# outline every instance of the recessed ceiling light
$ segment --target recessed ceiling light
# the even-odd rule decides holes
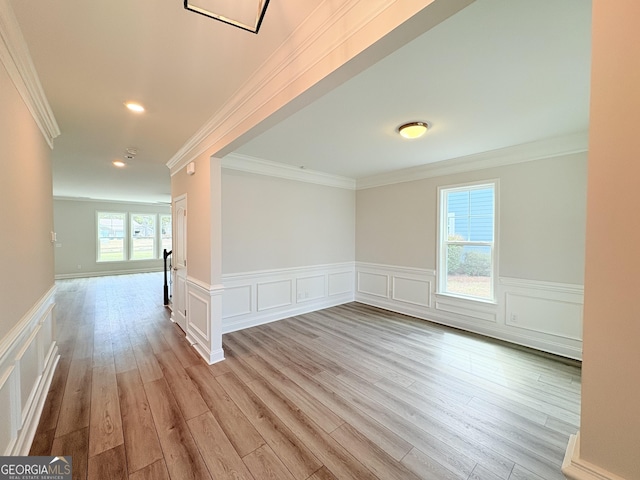
[[[126,102],[125,105],[128,109],[135,112],[140,113],[145,111],[144,107],[140,104],[135,102]]]
[[[111,163],[115,166],[119,168],[122,168],[126,166],[126,163],[120,160],[115,160]]]
[[[411,123],[404,124],[398,127],[398,131],[403,138],[412,139],[418,138],[425,134],[429,126],[426,122],[409,122]]]

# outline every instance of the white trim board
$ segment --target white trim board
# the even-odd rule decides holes
[[[448,175],[527,162],[532,161],[586,152],[588,144],[588,135],[586,131],[578,134],[553,138],[538,141],[475,154],[457,158],[447,159],[437,162],[358,179],[356,183],[358,190]]]
[[[106,276],[146,273],[154,273],[161,272],[165,269],[162,267],[155,267],[151,268],[124,270],[97,271],[91,272],[85,271],[80,273],[60,274],[55,275],[56,280],[80,278],[86,278]],[[162,262],[162,259],[155,259],[159,262]]]
[[[499,278],[496,303],[479,302],[436,293],[437,272],[433,270],[356,262],[356,272],[355,301],[437,323],[578,360],[582,358],[582,318],[583,290],[581,285],[576,285],[511,278]]]
[[[55,327],[54,308],[55,286],[53,286],[25,315],[7,335],[0,341],[0,411],[4,412],[0,420],[0,453],[4,455],[27,455],[31,446],[53,375],[59,359],[58,350],[55,339]]]
[[[625,479],[581,459],[580,456],[580,431],[575,435],[571,435],[568,444],[564,459],[562,465],[562,474],[569,480],[625,480]]]
[[[293,166],[281,163],[264,160],[258,158],[237,154],[231,154],[222,159],[222,168],[292,180],[321,185],[351,190],[355,190],[356,186],[356,180],[349,178],[325,173]]]
[[[264,271],[238,273],[223,275],[223,280],[225,287],[223,296],[222,325],[222,333],[227,333],[350,302],[354,301],[354,262],[344,262],[333,264],[268,270]]]
[[[39,79],[37,72],[34,66],[25,40],[12,8],[8,0],[0,0],[0,61],[4,66],[44,137],[50,148],[53,148],[53,140],[60,135],[60,131]]]

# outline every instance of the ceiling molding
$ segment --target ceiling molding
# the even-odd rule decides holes
[[[459,173],[521,163],[572,154],[586,152],[588,147],[588,132],[582,132],[577,134],[538,141],[475,154],[404,169],[358,179],[355,186],[358,190]]]
[[[0,0],[0,61],[6,69],[10,77],[50,147],[53,148],[53,140],[60,135],[60,131],[48,101],[45,95],[36,70],[34,66],[25,40],[12,8],[7,0]]]
[[[57,201],[83,202],[90,203],[107,203],[111,204],[134,205],[140,205],[158,207],[170,207],[172,202],[150,202],[128,201],[117,200],[97,199],[86,197],[78,197],[58,196],[54,196],[52,200]]]
[[[398,2],[394,0],[347,0],[340,2],[324,0],[316,9],[269,58],[229,100],[225,105],[200,128],[166,164],[174,174],[200,155],[207,153],[213,156],[272,114],[360,53],[374,42],[436,0],[415,0],[411,2]],[[449,2],[449,9],[460,9],[462,2]],[[444,7],[433,18],[434,24],[438,22],[437,15],[448,16]]]
[[[355,190],[357,182],[353,179],[302,168],[243,155],[235,154],[230,154],[222,159],[222,169],[234,170],[298,181],[326,186],[346,189]]]

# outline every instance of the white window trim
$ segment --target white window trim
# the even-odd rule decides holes
[[[129,230],[128,219],[128,212],[116,211],[96,210],[95,216],[96,222],[95,234],[96,250],[96,263],[120,263],[128,261],[128,234]],[[100,214],[105,214],[124,215],[124,219],[123,226],[124,230],[123,247],[123,260],[100,260]]]
[[[498,259],[499,255],[499,217],[500,194],[499,181],[497,178],[458,184],[438,186],[437,193],[438,230],[437,243],[436,294],[440,295],[483,303],[492,304],[497,304],[498,270],[499,263]],[[448,229],[449,220],[446,216],[443,203],[443,192],[447,192],[458,189],[465,190],[472,188],[481,188],[493,185],[494,193],[494,237],[492,253],[492,269],[491,298],[484,298],[447,292],[446,289],[447,275],[446,270],[446,249],[443,248]],[[487,242],[473,242],[467,244],[476,244],[480,245],[487,244]]]
[[[172,213],[143,213],[135,211],[96,210],[95,215],[95,231],[94,229],[96,250],[95,254],[96,262],[101,264],[106,263],[148,262],[153,261],[163,260],[162,240],[161,231],[161,216],[168,216],[172,218],[172,238],[173,236],[173,218]],[[100,260],[100,251],[99,220],[100,214],[113,214],[124,215],[124,259],[120,260]],[[155,257],[146,259],[131,259],[132,251],[131,224],[133,215],[150,215],[155,216],[155,239],[156,247],[154,250]]]

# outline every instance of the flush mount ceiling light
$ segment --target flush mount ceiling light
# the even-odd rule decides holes
[[[184,0],[184,8],[188,10],[228,24],[253,33],[257,34],[259,30],[269,2],[269,0],[237,0],[230,2],[227,0]]]
[[[144,107],[140,104],[135,102],[125,102],[125,106],[130,110],[137,113],[141,113],[145,111]]]
[[[429,126],[426,122],[409,122],[411,123],[404,124],[398,127],[398,131],[403,138],[412,139],[418,138],[425,134]]]
[[[112,163],[115,167],[122,168],[126,166],[126,163],[120,160],[114,160]]]

